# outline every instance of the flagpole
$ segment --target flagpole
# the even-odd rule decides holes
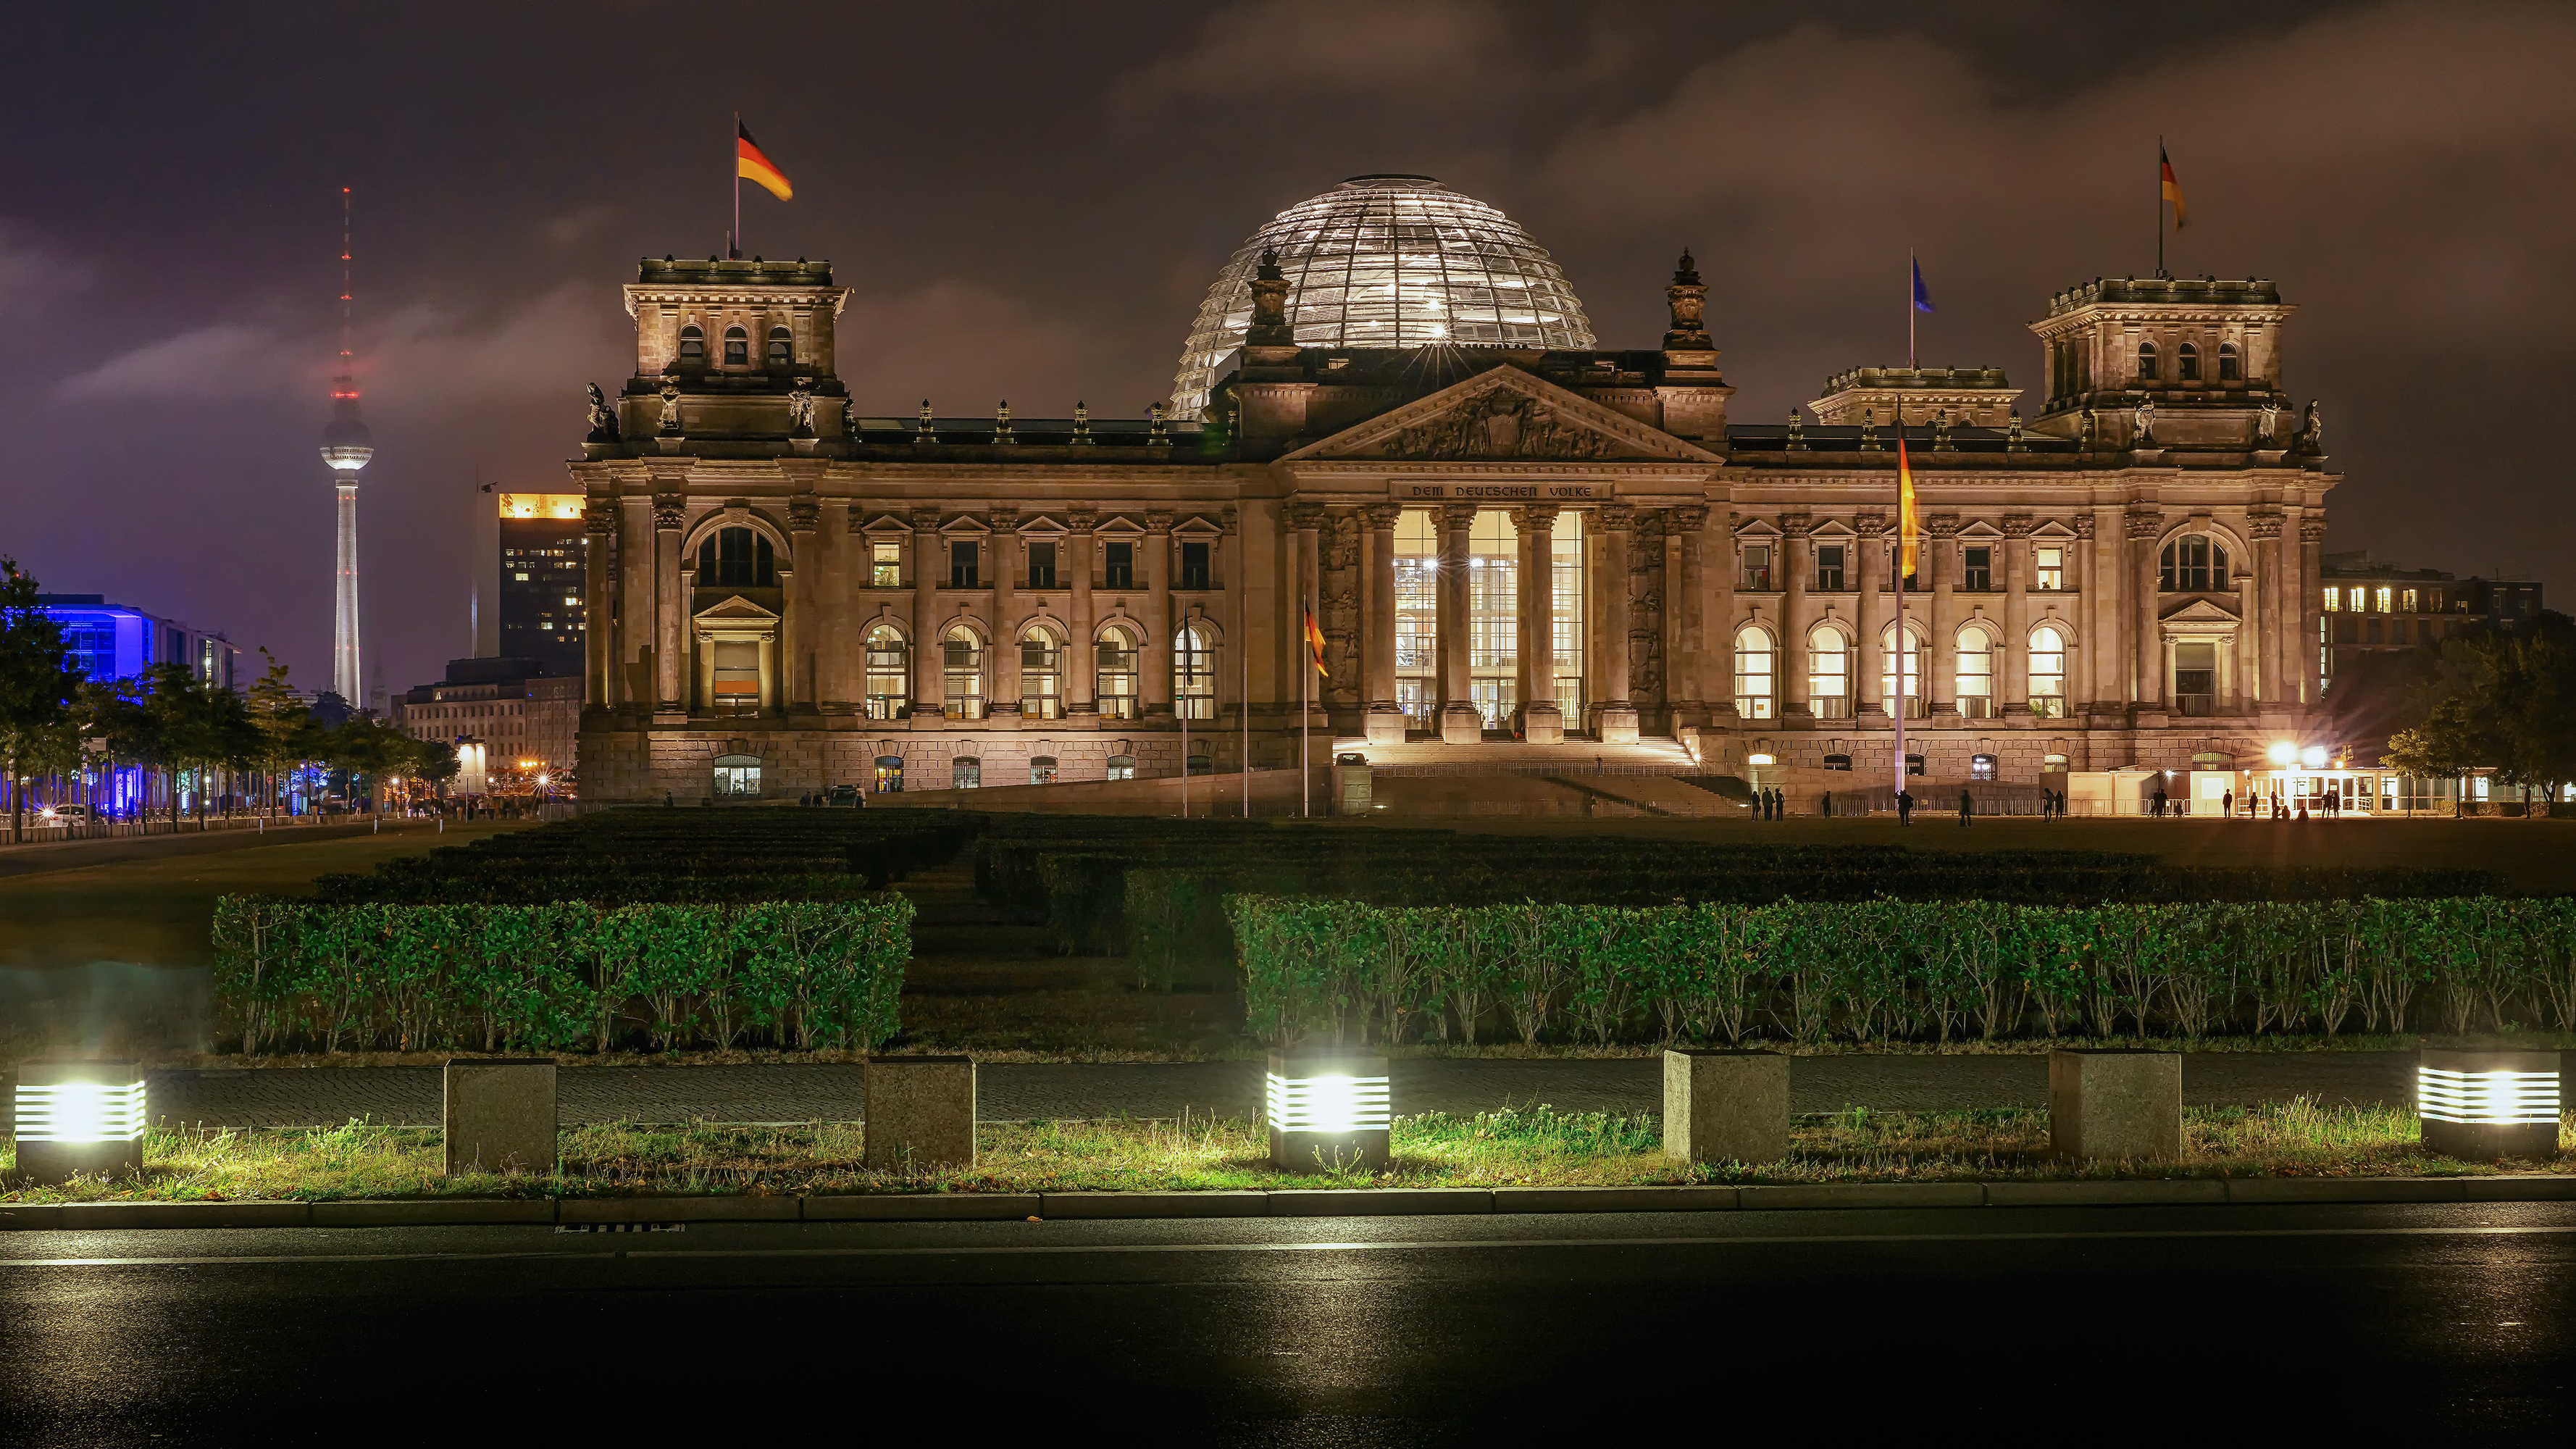
[[[1909,248],[1909,274],[1907,307],[1909,342],[1909,371],[1919,370],[1916,340],[1916,311],[1914,288],[1918,264],[1913,249]]]
[[[1905,423],[1901,393],[1897,400],[1897,434],[1900,453],[1897,547],[1891,573],[1896,599],[1895,647],[1894,776],[1896,794],[1902,796],[1906,787],[1905,692],[1904,664],[1907,660],[1904,560],[1907,537],[1903,491],[1905,471]],[[1909,291],[1909,332],[1912,328],[1912,299]],[[1898,808],[1902,819],[1902,801],[1894,801]]]
[[[728,259],[738,258],[740,254],[740,189],[739,138],[741,130],[739,112],[735,112],[737,135],[734,148],[737,153],[737,163],[730,173],[732,194],[733,224],[728,240],[727,255]]]
[[[2156,274],[2161,280],[2165,275],[2164,242],[2162,225],[2163,209],[2163,173],[2166,165],[2161,134],[2159,137],[2159,159],[2155,213],[2157,264]]]
[[[1310,718],[1309,692],[1312,676],[1311,644],[1306,631],[1306,621],[1311,615],[1311,602],[1301,587],[1297,652],[1299,657],[1300,691],[1300,715],[1298,725],[1301,781],[1301,817],[1311,817],[1311,772],[1309,754]]]

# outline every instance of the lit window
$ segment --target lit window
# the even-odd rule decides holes
[[[1842,633],[1829,624],[1813,629],[1808,638],[1809,666],[1809,697],[1812,714],[1820,718],[1845,718],[1851,716],[1849,645]]]
[[[2392,587],[2381,586],[2376,589],[2376,612],[2384,614],[2391,612],[2393,592]]]
[[[2348,611],[2359,613],[2365,610],[2365,589],[2361,587],[2354,587],[2348,590]]]
[[[1982,629],[1970,629],[1962,632],[1959,638],[1956,662],[1957,674],[1957,704],[1962,717],[1976,719],[1991,718],[1994,712],[1994,650],[1992,640]]]
[[[1193,623],[1182,628],[1175,639],[1175,711],[1183,719],[1212,720],[1215,716],[1215,686],[1216,670],[1212,643],[1203,625]]]
[[[1747,545],[1742,549],[1739,588],[1748,591],[1769,591],[1773,588],[1772,575],[1772,548],[1767,545]]]
[[[1770,636],[1758,627],[1748,626],[1739,633],[1735,642],[1736,671],[1735,700],[1739,718],[1765,720],[1774,718],[1774,654]]]
[[[1135,779],[1135,762],[1132,755],[1119,754],[1108,757],[1106,761],[1106,779],[1113,781],[1123,781]]]
[[[514,581],[524,582],[530,581],[530,575],[525,572],[514,572]]]
[[[946,717],[957,719],[982,719],[985,713],[985,704],[981,637],[970,628],[960,625],[951,629],[943,641],[944,706]]]
[[[1134,719],[1138,717],[1136,640],[1125,628],[1113,626],[1101,632],[1096,648],[1097,713],[1104,719]]]
[[[1031,627],[1021,640],[1022,718],[1052,720],[1063,717],[1060,687],[1060,649],[1054,635],[1044,627]]]
[[[1924,639],[1909,623],[1905,630],[1902,656],[1904,712],[1908,718],[1928,716],[1928,702],[1924,696],[1922,681],[1926,673]],[[1886,655],[1897,646],[1896,626],[1890,625],[1882,634],[1880,643],[1886,666],[1882,670],[1882,689],[1885,700],[1892,706],[1898,695],[1899,681],[1895,672],[1895,660]]]
[[[2399,612],[2410,614],[2421,612],[2419,608],[2419,592],[2414,589],[2405,589],[2401,596],[2402,602]]]
[[[2336,612],[2340,611],[2341,591],[2336,587],[2328,587],[2323,591],[2322,600],[2322,607],[2325,612]]]
[[[871,571],[870,586],[874,588],[891,589],[900,587],[902,568],[902,545],[900,541],[876,540],[870,544]]]
[[[2033,716],[2050,718],[2063,716],[2064,659],[2065,649],[2063,637],[2054,627],[2042,626],[2031,633],[2029,644],[2029,673],[2028,702]]]
[[[2061,590],[2064,586],[2063,549],[2055,546],[2041,546],[2034,549],[2036,581],[2034,587],[2041,590]]]
[[[866,713],[869,718],[887,720],[901,717],[909,696],[908,652],[903,638],[891,625],[878,625],[867,635],[864,646]]]
[[[1970,779],[1980,781],[1994,781],[1997,777],[1997,759],[1993,754],[1978,753],[1971,756],[1970,765]]]

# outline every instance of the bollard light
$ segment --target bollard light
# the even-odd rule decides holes
[[[1385,1169],[1390,1158],[1391,1098],[1387,1060],[1384,1056],[1315,1052],[1269,1054],[1265,1089],[1265,1111],[1272,1162],[1282,1170],[1306,1172],[1348,1168],[1376,1171]]]
[[[2562,1099],[2559,1053],[2544,1051],[2424,1049],[2419,1055],[2417,1098],[2423,1145],[2429,1150],[2460,1158],[2489,1160],[2502,1157],[2543,1158],[2556,1154]]]
[[[136,1061],[54,1060],[26,1062],[19,1071],[14,1104],[14,1131],[19,1171],[36,1182],[61,1182],[81,1171],[117,1176],[140,1169],[146,1118],[146,1087],[140,1065]]]

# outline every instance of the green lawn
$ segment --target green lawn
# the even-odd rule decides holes
[[[2322,1108],[2301,1100],[2282,1107],[2187,1109],[2184,1158],[2168,1163],[2061,1164],[2048,1160],[2046,1112],[1847,1113],[1798,1119],[1790,1158],[1760,1167],[1675,1167],[1662,1160],[1658,1119],[1648,1114],[1558,1113],[1544,1107],[1458,1117],[1435,1114],[1397,1119],[1392,1170],[1379,1175],[1288,1176],[1269,1167],[1263,1137],[1245,1120],[986,1123],[979,1131],[979,1165],[970,1171],[914,1175],[871,1173],[863,1165],[863,1129],[854,1123],[768,1127],[590,1125],[561,1134],[561,1170],[553,1178],[443,1177],[438,1130],[368,1127],[153,1137],[142,1179],[0,1192],[0,1201],[390,1198],[1240,1189],[1294,1187],[1553,1186],[2291,1176],[2364,1177],[2493,1172],[2495,1165],[2443,1159],[2421,1150],[2413,1113],[2391,1108]],[[2561,1122],[2562,1156],[2518,1170],[2576,1171],[2562,1148],[2576,1139],[2576,1114]]]

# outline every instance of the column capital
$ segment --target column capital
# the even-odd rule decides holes
[[[1145,514],[1146,529],[1149,534],[1168,534],[1172,527],[1174,515],[1170,509],[1148,509]]]
[[[988,526],[994,534],[1014,534],[1019,530],[1020,510],[1017,504],[1006,504],[993,505],[988,511]]]
[[[2303,544],[2321,543],[2326,538],[2327,522],[2323,517],[2309,516],[2300,520],[2300,539]]]
[[[1813,528],[1813,518],[1811,514],[1799,512],[1779,515],[1778,526],[1784,537],[1804,537],[1810,534]]]
[[[796,533],[808,533],[816,531],[820,514],[820,505],[818,497],[810,492],[793,495],[788,502],[787,513],[790,531]]]
[[[2277,539],[2281,536],[2283,520],[2278,511],[2266,510],[2249,511],[2247,518],[2247,527],[2250,537],[2258,541]]]
[[[595,499],[585,508],[584,519],[585,532],[594,536],[611,536],[617,531],[619,519],[614,499]]]
[[[1325,509],[1320,503],[1293,501],[1283,505],[1283,516],[1289,527],[1302,532],[1319,528]]]
[[[2091,513],[2082,513],[2074,519],[2073,524],[2077,537],[2081,540],[2091,540],[2096,537],[2096,519]]]
[[[1944,539],[1954,537],[1959,533],[1961,525],[1957,514],[1937,514],[1925,518],[1925,531],[1931,537]]]
[[[1562,510],[1555,504],[1518,505],[1510,511],[1517,527],[1526,534],[1551,531]]]
[[[1397,525],[1403,512],[1401,505],[1389,502],[1362,505],[1359,510],[1368,528],[1375,532],[1391,532]]]
[[[1594,513],[1596,522],[1606,532],[1632,532],[1636,523],[1636,509],[1630,505],[1619,503],[1610,503],[1596,506]],[[1620,697],[1625,698],[1623,691]]]
[[[1441,504],[1440,513],[1444,530],[1464,530],[1472,528],[1476,514],[1480,511],[1478,505],[1471,503],[1453,503]]]
[[[2006,536],[2014,538],[2026,537],[2033,531],[2035,524],[2033,515],[2026,514],[2005,514],[2001,520],[2001,528]]]
[[[1860,536],[1866,538],[1875,538],[1883,535],[1889,530],[1889,523],[1884,514],[1858,514],[1853,521],[1854,531]]]
[[[1675,528],[1687,532],[1697,532],[1705,527],[1710,517],[1710,508],[1705,504],[1685,504],[1670,508],[1670,522]]]
[[[2125,515],[2125,534],[2129,539],[2139,541],[2155,539],[2163,530],[2163,517],[2160,511],[2142,510],[2132,510]]]
[[[656,530],[662,532],[677,532],[681,530],[685,521],[686,503],[684,494],[654,494],[652,505]]]
[[[1097,509],[1091,504],[1076,504],[1065,508],[1066,526],[1069,532],[1078,535],[1088,535],[1096,529]]]

